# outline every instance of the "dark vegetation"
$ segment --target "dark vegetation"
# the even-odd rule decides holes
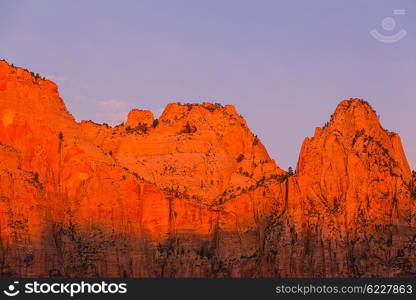
[[[186,103],[176,102],[177,105],[186,106],[189,112],[190,111],[194,108],[192,107],[201,107],[210,111],[211,112],[215,111],[218,108],[222,108],[223,106],[222,104],[218,103],[214,103],[214,104],[207,102],[201,104],[195,103]]]
[[[185,128],[178,133],[181,134],[191,134],[196,132],[197,131],[197,127],[194,125],[192,125],[188,122],[190,121],[187,121],[184,127]]]
[[[140,123],[137,126],[132,128],[133,127],[127,126],[125,129],[126,132],[129,133],[133,133],[140,134],[147,133],[148,129],[146,124]]]
[[[359,137],[363,136],[365,134],[365,130],[364,128],[360,130],[357,130],[355,133],[355,135],[352,142],[352,146],[354,146],[356,143]]]

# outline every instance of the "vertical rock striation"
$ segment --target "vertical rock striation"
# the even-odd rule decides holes
[[[297,174],[292,178],[289,196],[288,227],[293,226],[293,231],[288,235],[292,242],[288,247],[292,249],[290,258],[284,259],[286,265],[293,265],[293,269],[285,269],[284,276],[331,277],[408,276],[412,274],[414,253],[413,248],[414,231],[412,210],[414,200],[411,196],[412,175],[403,150],[399,136],[382,128],[376,114],[367,102],[357,99],[342,101],[337,107],[329,122],[322,128],[317,128],[313,138],[306,138],[302,146],[297,169]]]
[[[88,121],[76,122],[66,109],[55,84],[27,71],[0,61],[0,276],[49,277],[266,277],[413,276],[415,271],[414,226],[415,175],[411,172],[402,148],[399,136],[382,128],[376,115],[367,103],[357,99],[341,102],[327,126],[316,129],[314,137],[305,139],[295,174],[289,174],[280,169],[270,157],[259,139],[251,133],[245,121],[232,106],[207,103],[199,104],[169,104],[158,120],[148,111],[135,109],[130,112],[125,123],[112,127]]]

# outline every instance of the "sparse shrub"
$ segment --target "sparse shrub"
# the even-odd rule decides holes
[[[159,123],[158,119],[155,119],[152,124],[152,127],[155,128],[157,127]]]
[[[204,108],[211,112],[214,112],[216,108],[214,105],[203,105]]]
[[[240,154],[236,159],[236,160],[239,164],[244,158],[244,154]]]
[[[412,198],[416,200],[416,171],[412,171],[413,178],[412,179],[411,190]]]
[[[190,124],[188,120],[185,125],[183,130],[178,133],[183,134],[189,134],[193,133],[197,131],[197,127],[193,125]]]
[[[138,126],[137,125],[135,129],[143,132],[147,132],[147,125],[145,124],[139,123]]]

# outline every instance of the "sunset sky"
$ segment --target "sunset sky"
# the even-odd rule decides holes
[[[253,132],[259,136],[279,166],[286,169],[295,165],[303,138],[313,135],[315,126],[321,126],[327,121],[339,101],[353,97],[368,99],[380,116],[384,127],[401,135],[409,161],[416,170],[416,0],[335,1],[331,0],[229,1],[0,1],[0,57],[18,66],[27,68],[56,82],[69,109],[77,120],[87,119],[115,124],[125,121],[128,111],[133,108],[152,110],[157,117],[168,102],[198,102],[209,101],[235,105]],[[383,43],[369,34],[374,28],[386,37],[404,30],[408,33],[403,39],[394,43]],[[396,26],[389,31],[380,23],[387,17],[393,17]],[[396,9],[405,9],[407,13],[396,15],[392,12]]]

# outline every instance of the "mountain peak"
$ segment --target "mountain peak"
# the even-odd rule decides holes
[[[354,135],[356,130],[364,130],[367,132],[384,131],[381,125],[378,117],[376,112],[367,101],[360,99],[352,99],[348,100],[344,100],[339,103],[334,112],[328,125],[329,129],[336,129],[348,135],[350,134]]]
[[[400,136],[383,128],[380,122],[376,112],[367,101],[360,99],[342,100],[336,108],[329,122],[322,128],[317,128],[312,139],[306,138],[300,161],[302,166],[305,161],[305,154],[310,144],[314,144],[320,150],[320,154],[328,153],[326,147],[334,148],[334,145],[340,145],[342,153],[352,152],[362,156],[362,159],[367,160],[372,156],[381,155],[396,162],[401,172],[396,172],[404,175],[409,182],[410,170],[401,142]],[[370,143],[375,147],[369,147]]]
[[[7,124],[11,125],[19,120],[25,120],[26,122],[35,124],[41,120],[52,120],[60,126],[62,118],[70,120],[70,124],[74,120],[73,116],[69,113],[62,99],[60,98],[57,85],[53,82],[44,78],[38,74],[23,68],[17,67],[4,60],[0,60],[0,91],[2,99],[0,102],[0,116],[3,112]]]
[[[278,168],[257,136],[253,134],[234,106],[211,103],[193,104],[170,103],[156,122],[151,111],[135,109],[130,111],[125,124],[113,127],[87,122],[77,123],[69,114],[53,83],[2,61],[0,67],[0,236],[2,244],[1,276],[44,277],[52,276],[91,277],[297,277],[373,277],[415,274],[414,246],[414,177],[411,173],[398,136],[383,129],[375,112],[367,102],[357,99],[344,100],[339,104],[327,126],[317,129],[314,137],[304,140],[296,174],[287,173]]]
[[[58,89],[57,85],[53,81],[49,80],[37,73],[35,73],[27,69],[19,67],[14,66],[13,64],[9,64],[6,60],[2,59],[0,61],[0,80],[2,79],[9,82],[13,83],[15,79],[19,80],[19,81],[28,83],[29,84],[33,84],[43,88],[49,89],[56,93],[57,93]],[[4,83],[3,90],[5,87],[5,81]],[[0,85],[0,89],[2,88]]]
[[[383,128],[376,112],[367,101],[360,99],[352,99],[348,100],[344,100],[340,102],[331,116],[330,121],[325,124],[321,129],[314,132],[321,134],[325,131],[327,134],[335,132],[342,135],[345,140],[351,142],[353,141],[358,132],[364,132],[368,135],[379,138],[389,137],[395,135],[395,134],[388,131]]]
[[[405,182],[410,182],[410,168],[405,155],[399,135],[383,128],[375,111],[368,102],[360,99],[342,100],[336,108],[329,122],[322,128],[317,128],[313,138],[306,138],[302,147],[298,164],[298,171],[303,174],[308,175],[312,174],[321,168],[326,168],[320,164],[324,161],[333,163],[327,170],[331,169],[332,165],[341,166],[347,161],[351,160],[351,156],[360,158],[360,164],[364,162],[365,168],[371,169],[376,168],[386,171],[393,176],[401,176]],[[327,171],[329,175],[334,171]],[[315,160],[316,166],[311,162]]]

